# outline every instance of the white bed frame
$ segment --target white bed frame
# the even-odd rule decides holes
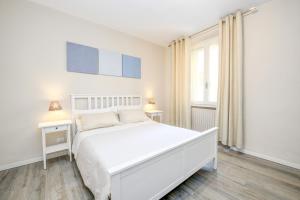
[[[144,159],[137,163],[131,163],[128,167],[114,171],[111,175],[111,200],[158,200],[168,193],[204,166],[209,165],[215,170],[217,167],[217,128],[213,128],[206,131],[202,135],[187,143],[167,149],[162,153],[150,155],[147,159]],[[114,96],[79,95],[78,95],[72,95],[72,119],[74,119],[78,114],[102,112],[108,110],[114,110],[136,108],[142,108],[142,98],[138,95]],[[85,108],[79,108],[77,101],[82,101],[85,100]],[[73,134],[76,134],[76,127],[73,126]]]

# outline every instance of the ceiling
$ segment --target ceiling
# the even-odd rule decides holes
[[[239,9],[244,10],[268,1],[269,0],[30,0],[32,1],[72,15],[92,21],[98,24],[104,25],[111,28],[143,39],[161,45],[166,45],[171,41],[183,35],[189,35],[199,31],[217,23],[219,18]]]

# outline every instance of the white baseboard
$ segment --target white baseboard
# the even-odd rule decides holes
[[[21,166],[26,165],[37,162],[41,161],[44,159],[41,157],[35,157],[37,158],[33,158],[25,160],[12,163],[7,164],[5,165],[1,165],[0,167],[0,171],[1,171],[17,167]]]
[[[0,171],[1,171],[13,168],[19,167],[21,166],[30,164],[44,160],[42,156],[39,157],[37,157],[21,161],[18,161],[16,162],[3,165],[0,165]],[[64,155],[68,154],[64,151],[62,151],[60,152],[55,153],[48,155],[47,154],[47,159],[49,159]]]
[[[288,161],[277,158],[270,156],[262,154],[245,149],[239,149],[232,147],[231,149],[235,151],[236,151],[250,155],[256,157],[270,161],[283,165],[291,167],[296,169],[300,169],[300,164],[294,163],[292,163]]]
[[[266,155],[262,154],[247,150],[248,149],[239,149],[232,147],[231,149],[235,151],[241,152],[246,154],[250,155],[267,160],[277,163],[287,166],[297,169],[300,169],[300,164],[294,163],[289,162],[281,159],[276,158]],[[25,160],[12,163],[4,165],[0,165],[0,171],[1,171],[17,167],[33,163],[38,162],[43,160],[43,158],[41,157],[35,157],[37,158],[33,158]],[[61,154],[57,155],[49,156],[49,158],[51,158],[63,155],[64,154]]]

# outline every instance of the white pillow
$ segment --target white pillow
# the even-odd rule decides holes
[[[75,120],[76,129],[76,133],[82,131],[81,121],[80,120],[78,116]]]
[[[84,131],[99,128],[108,127],[113,126],[119,124],[119,120],[117,114],[113,112],[103,112],[105,113],[100,113],[86,114],[80,115],[77,121],[75,122],[80,121],[77,125],[77,127],[79,131]]]
[[[144,121],[148,120],[148,119],[143,110],[137,109],[133,110],[120,110],[119,113],[120,122],[125,123],[141,122]]]

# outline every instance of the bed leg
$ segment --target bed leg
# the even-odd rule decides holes
[[[213,160],[213,169],[216,170],[217,168],[217,157],[214,157]]]

